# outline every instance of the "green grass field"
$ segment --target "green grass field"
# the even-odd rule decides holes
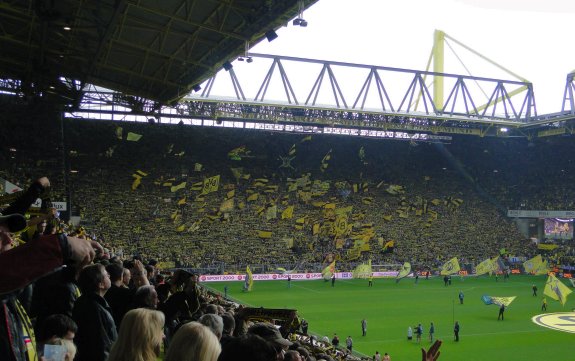
[[[575,334],[553,330],[536,325],[530,319],[540,313],[546,276],[513,276],[507,282],[486,276],[464,278],[454,277],[452,285],[445,287],[441,278],[420,279],[417,285],[413,279],[405,278],[397,285],[394,279],[374,279],[374,286],[370,289],[366,280],[338,280],[332,289],[330,282],[318,281],[293,281],[289,290],[286,281],[262,281],[254,283],[253,291],[246,293],[241,292],[242,282],[206,284],[211,288],[222,291],[227,284],[229,296],[244,304],[256,307],[297,309],[300,316],[308,320],[310,333],[331,337],[337,332],[344,346],[346,337],[350,334],[354,341],[354,351],[371,357],[376,351],[389,353],[394,361],[412,361],[421,359],[421,347],[429,347],[429,324],[434,321],[436,338],[443,340],[440,360],[446,361],[501,360],[538,360],[575,361]],[[498,305],[485,306],[480,297],[485,294],[492,296],[518,296],[505,312],[505,321],[497,321]],[[575,306],[575,293],[564,306],[548,297],[548,313],[571,311]],[[407,328],[420,323],[425,327],[421,344],[407,341]],[[459,343],[453,340],[453,320],[458,320],[461,327]],[[368,322],[367,336],[361,337],[361,318],[366,318]],[[465,293],[464,304],[459,305],[458,294],[461,289]],[[539,288],[537,297],[532,296],[532,283]]]

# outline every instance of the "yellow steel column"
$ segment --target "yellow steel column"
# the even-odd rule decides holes
[[[434,35],[433,58],[433,71],[436,73],[444,73],[444,47],[445,33],[440,30],[435,30]],[[443,110],[444,82],[443,76],[438,76],[434,76],[433,89],[434,96],[433,98],[435,105],[438,110]]]

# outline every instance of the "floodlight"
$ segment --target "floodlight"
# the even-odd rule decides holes
[[[266,32],[265,35],[268,41],[270,42],[277,38],[278,36],[274,30],[273,29]]]
[[[193,91],[197,92],[201,90],[201,86],[198,84],[197,84],[192,87]]]

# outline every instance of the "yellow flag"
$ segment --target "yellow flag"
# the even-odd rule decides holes
[[[185,205],[186,203],[186,197],[185,197],[181,199],[176,203],[179,205]]]
[[[333,274],[335,274],[335,260],[332,262],[322,270],[322,275],[325,280],[326,280],[330,279]]]
[[[369,278],[372,274],[372,267],[371,260],[369,260],[368,263],[363,263],[357,266],[352,272],[352,277],[355,278]]]
[[[318,223],[314,223],[312,227],[312,233],[313,235],[317,235],[319,232],[320,228],[320,224]]]
[[[305,217],[300,218],[296,219],[295,226],[296,229],[299,230],[303,230],[305,223]]]
[[[336,216],[336,220],[334,226],[335,235],[339,237],[343,236],[347,233],[348,229],[348,218],[346,214],[344,214]]]
[[[266,220],[276,219],[277,217],[277,205],[274,204],[273,206],[267,208],[265,214]]]
[[[288,206],[281,214],[281,219],[291,219],[293,218],[294,206],[292,205],[293,206]]]
[[[267,185],[269,181],[268,179],[264,178],[258,178],[253,180],[253,186],[258,187],[263,187]]]
[[[411,265],[409,262],[405,262],[399,272],[396,278],[397,280],[401,280],[403,278],[407,277],[411,272]]]
[[[370,205],[373,201],[373,197],[365,197],[363,198],[362,199],[362,203],[368,205]]]
[[[220,178],[220,174],[215,176],[204,179],[202,193],[203,195],[218,191],[219,187]]]
[[[549,275],[545,285],[544,294],[555,300],[560,301],[563,306],[567,300],[568,295],[573,292],[571,290],[555,277],[555,275],[551,273]]]
[[[181,189],[184,189],[186,186],[186,182],[183,182],[175,186],[173,186],[170,188],[171,192],[175,192]]]
[[[361,255],[361,250],[359,247],[355,247],[351,249],[347,252],[348,260],[353,260],[358,259]]]
[[[234,200],[235,199],[231,198],[223,201],[220,206],[219,209],[220,212],[230,212],[233,210],[234,206]]]
[[[483,261],[476,266],[476,274],[477,276],[492,272],[492,263],[493,261],[489,258],[487,258],[487,259]]]
[[[203,167],[203,165],[199,163],[195,163],[194,167],[194,171],[197,172],[201,172]]]
[[[131,188],[134,192],[135,189],[137,189],[141,182],[142,177],[138,176],[136,176],[132,184]]]
[[[448,261],[442,266],[441,275],[450,275],[459,272],[460,268],[457,257],[454,257]]]
[[[540,266],[542,262],[542,258],[540,254],[528,260],[523,263],[524,268],[526,273],[535,273],[535,272]]]
[[[258,237],[264,239],[268,239],[272,238],[272,231],[258,230]]]
[[[545,260],[534,270],[535,275],[543,275],[548,274],[550,270],[548,265],[547,260]]]
[[[130,132],[128,132],[126,140],[128,141],[132,141],[136,142],[140,140],[142,137],[142,135],[136,133]]]
[[[305,137],[299,142],[302,143],[307,141],[311,141],[312,137],[313,136],[309,135]]]
[[[330,149],[327,154],[323,157],[321,162],[320,169],[322,173],[325,172],[329,165],[329,162],[331,158],[331,154],[332,150]]]
[[[177,226],[177,231],[179,232],[183,232],[186,228],[186,226],[187,225],[184,224],[180,225],[178,228]]]
[[[248,196],[246,200],[249,202],[254,201],[256,201],[258,199],[259,195],[259,193],[254,193],[249,196]]]
[[[395,244],[394,240],[389,240],[391,241],[386,242],[383,247],[382,249],[383,253],[393,253],[395,245]]]
[[[117,139],[122,140],[123,136],[123,128],[121,127],[116,127],[116,135]]]
[[[386,190],[386,192],[387,192],[393,195],[404,193],[405,193],[404,187],[400,185],[396,185],[390,184]]]
[[[246,291],[251,291],[253,287],[253,276],[251,270],[249,266],[246,266]]]

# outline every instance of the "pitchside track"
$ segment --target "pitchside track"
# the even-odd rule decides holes
[[[417,285],[412,278],[403,279],[398,285],[393,279],[375,279],[373,287],[369,288],[367,280],[337,280],[334,288],[328,281],[293,281],[290,289],[285,281],[261,281],[255,283],[252,291],[248,293],[241,292],[243,282],[211,283],[205,284],[223,293],[224,286],[228,285],[228,295],[239,302],[256,307],[297,309],[300,315],[308,320],[310,332],[321,336],[326,335],[331,339],[335,332],[343,342],[348,335],[353,338],[354,351],[370,357],[377,351],[382,354],[388,352],[394,361],[412,361],[421,359],[421,347],[430,347],[429,332],[430,321],[435,323],[435,337],[443,340],[441,360],[452,361],[519,360],[575,361],[575,334],[566,331],[575,331],[575,295],[564,306],[547,297],[548,306],[547,311],[541,311],[543,292],[546,276],[513,276],[506,282],[500,277],[498,281],[488,276],[459,278],[453,277],[452,286],[444,286],[443,280],[437,277],[427,280],[420,278]],[[505,312],[503,321],[498,321],[498,306],[493,305],[487,306],[481,301],[481,295],[498,296],[518,296]],[[407,341],[407,326],[414,328],[419,322],[424,326],[424,332],[421,344]],[[554,319],[561,327],[543,327],[534,321]],[[459,343],[453,340],[453,324],[456,319],[461,326]],[[364,317],[368,322],[368,333],[364,338],[361,334],[361,321]],[[566,312],[558,317],[534,317],[539,315]],[[464,305],[460,304],[458,297],[460,289],[464,294]],[[538,296],[532,296],[532,284],[538,286]]]

